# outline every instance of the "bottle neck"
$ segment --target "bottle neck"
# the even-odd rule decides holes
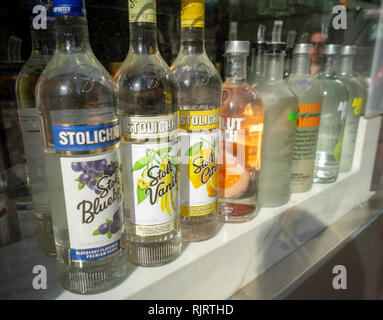
[[[338,65],[337,67],[338,60],[336,56],[334,55],[326,55],[328,56],[324,56],[322,67],[323,72],[328,75],[335,75],[337,70]]]
[[[340,66],[340,74],[345,75],[352,75],[353,73],[354,56],[348,55],[350,56],[343,56],[341,57]]]
[[[306,75],[310,74],[310,56],[307,54],[294,54],[293,57],[291,74],[295,74]]]
[[[200,27],[181,27],[181,49],[180,49],[183,53],[185,55],[190,55],[203,54],[205,53],[204,32],[204,28]]]
[[[77,16],[60,16],[55,18],[56,40],[56,50],[69,52],[74,51],[83,51],[90,50],[89,36],[88,31],[88,27],[86,18]]]
[[[285,54],[283,52],[279,53],[267,53],[267,63],[266,80],[273,80],[271,81],[278,80],[282,80],[283,78],[284,66],[284,58]]]
[[[50,56],[53,54],[54,48],[54,43],[52,31],[51,29],[37,29],[39,30],[32,29],[31,31],[32,47],[32,56]]]
[[[130,51],[134,53],[139,55],[144,54],[155,54],[158,52],[157,33],[156,24],[151,22],[133,22],[129,24],[130,36]]]
[[[225,57],[225,67],[226,81],[235,82],[244,82],[246,81],[247,71],[247,55],[245,54],[226,54]]]

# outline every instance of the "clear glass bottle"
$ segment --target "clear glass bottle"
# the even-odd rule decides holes
[[[121,283],[127,275],[125,241],[125,229],[122,200],[121,167],[119,148],[120,143],[119,124],[116,112],[116,98],[113,80],[92,52],[89,42],[88,29],[83,0],[56,0],[54,4],[56,38],[56,48],[53,56],[37,83],[36,92],[36,101],[43,138],[46,170],[56,248],[56,256],[59,280],[65,289],[79,294],[92,294],[107,290]]]
[[[30,56],[17,77],[16,84],[16,95],[18,103],[18,109],[20,120],[20,125],[23,135],[23,139],[28,175],[37,227],[36,233],[39,247],[46,255],[55,255],[55,248],[50,207],[48,193],[45,170],[44,157],[44,153],[41,141],[40,131],[37,111],[35,103],[35,87],[38,79],[53,55],[54,47],[54,39],[52,19],[51,15],[48,20],[47,29],[34,29],[31,25],[32,51]]]
[[[180,178],[181,196],[180,220],[183,241],[202,241],[215,235],[218,231],[217,192],[217,181],[219,133],[218,129],[219,123],[219,108],[221,104],[221,78],[214,66],[207,57],[204,42],[204,24],[205,4],[204,0],[181,0],[181,45],[179,53],[171,68],[180,87],[179,100],[179,124],[181,135],[181,174]]]
[[[324,94],[320,123],[318,140],[315,164],[314,179],[314,183],[330,183],[336,181],[339,171],[339,165],[341,156],[342,146],[346,116],[348,97],[349,95],[347,90],[344,86],[338,79],[336,75],[338,64],[338,56],[340,45],[329,44],[324,46],[321,71],[315,76],[322,86]]]
[[[291,181],[291,193],[307,192],[311,189],[313,182],[314,167],[319,130],[321,109],[323,101],[323,90],[321,85],[314,77],[310,75],[310,51],[313,45],[309,44],[299,43],[294,47],[291,73],[287,81],[290,88],[298,98],[298,109],[296,115],[296,133],[292,158]]]
[[[292,154],[295,135],[295,120],[294,116],[298,106],[298,99],[290,89],[283,78],[284,54],[285,44],[280,41],[281,37],[282,21],[275,21],[273,32],[272,41],[267,48],[267,63],[265,80],[256,87],[261,96],[264,104],[265,113],[264,120],[264,130],[262,150],[262,164],[259,176],[259,187],[258,202],[260,207],[278,207],[286,204],[289,200],[291,193],[290,187]]]
[[[340,55],[341,56],[340,63],[340,69],[338,73],[338,78],[347,89],[349,93],[345,128],[344,132],[341,156],[340,165],[340,172],[343,173],[351,171],[353,163],[356,142],[359,124],[359,121],[363,107],[365,97],[365,90],[356,76],[353,71],[354,61],[354,57],[356,53],[356,46],[345,45],[341,48]]]
[[[265,37],[266,27],[262,24],[258,26],[257,37],[257,41],[253,45],[251,51],[251,62],[248,79],[248,83],[254,88],[263,80],[265,76],[265,72],[266,54],[265,55],[266,48],[266,44]]]
[[[220,150],[221,154],[218,169],[218,206],[220,219],[225,222],[242,222],[247,221],[255,217],[257,212],[257,183],[258,175],[261,165],[261,154],[264,116],[263,103],[259,94],[249,86],[246,80],[246,62],[249,51],[249,41],[231,41],[226,43],[225,59],[226,71],[226,79],[222,86],[222,104],[220,110]]]
[[[122,150],[124,186],[125,205],[124,209],[127,216],[128,234],[128,257],[135,264],[146,266],[160,265],[175,259],[181,252],[182,244],[179,223],[179,162],[180,142],[177,124],[178,98],[178,89],[177,84],[168,66],[160,55],[157,44],[156,11],[155,0],[144,0],[130,5],[129,9],[130,47],[128,55],[115,76],[118,95],[118,111],[121,124],[122,136]]]

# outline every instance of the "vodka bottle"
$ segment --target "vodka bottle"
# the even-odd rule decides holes
[[[219,119],[219,108],[221,104],[221,78],[217,71],[206,55],[204,40],[204,13],[205,4],[204,0],[181,0],[181,45],[179,53],[171,68],[180,88],[180,99],[179,124],[181,131],[181,175],[180,179],[181,195],[180,221],[183,241],[200,241],[214,236],[218,230],[217,195],[217,169],[219,137],[218,133]]]
[[[257,42],[253,43],[253,47],[251,51],[251,61],[250,72],[248,82],[254,89],[264,78],[265,76],[265,69],[266,57],[265,53],[266,49],[265,33],[266,29],[264,25],[259,25],[257,35]]]
[[[146,266],[160,265],[175,259],[181,252],[182,243],[178,219],[179,209],[179,162],[180,142],[177,125],[178,97],[178,87],[168,66],[160,55],[157,44],[156,11],[155,0],[143,0],[136,3],[132,3],[129,8],[130,47],[128,55],[115,76],[118,93],[118,109],[122,132],[122,155],[123,163],[125,210],[128,221],[128,257],[135,264]]]
[[[31,189],[35,218],[36,216],[38,245],[43,252],[48,255],[55,255],[55,250],[54,239],[45,170],[44,157],[44,153],[41,141],[40,131],[37,111],[35,103],[35,87],[38,79],[51,58],[54,50],[53,28],[53,24],[49,22],[53,19],[51,16],[47,23],[48,29],[31,29],[32,45],[32,51],[30,56],[17,77],[16,84],[16,93],[18,104],[18,109],[20,120],[20,125],[23,135],[23,140],[28,172],[29,184]],[[21,225],[19,229],[23,229]]]
[[[226,79],[222,86],[223,101],[220,110],[220,127],[221,131],[220,148],[222,161],[219,162],[218,176],[219,217],[225,222],[243,222],[254,218],[257,212],[257,182],[258,174],[261,164],[261,154],[264,112],[262,99],[256,91],[252,89],[246,81],[246,62],[249,51],[249,41],[231,41],[226,44],[225,58],[226,62]]]
[[[323,90],[321,84],[310,75],[310,51],[313,45],[309,44],[298,43],[293,52],[292,70],[288,80],[288,84],[290,88],[298,98],[298,109],[296,113],[296,132],[292,159],[291,180],[291,192],[295,193],[308,191],[312,188],[316,150],[319,130],[320,118],[320,114],[323,101]]]
[[[36,100],[42,131],[46,171],[52,216],[59,280],[64,288],[76,293],[87,294],[101,292],[117,285],[126,277],[125,227],[122,203],[121,164],[119,150],[120,136],[116,108],[115,86],[111,77],[94,55],[90,47],[84,3],[82,0],[55,0],[54,7],[56,38],[56,49],[52,58],[38,81],[36,89]]]
[[[356,53],[356,47],[347,45],[342,47],[340,53],[341,57],[340,62],[340,69],[338,73],[338,78],[347,89],[349,93],[345,128],[343,140],[340,164],[340,172],[348,172],[352,169],[355,147],[359,124],[359,120],[361,115],[365,97],[365,90],[356,76],[353,72],[354,57]]]
[[[346,88],[338,79],[336,75],[338,62],[339,45],[329,44],[324,47],[323,55],[322,70],[316,76],[323,88],[324,94],[320,124],[317,148],[315,164],[314,179],[314,183],[330,183],[336,181],[339,171],[339,165],[341,156],[342,146],[346,117],[347,105],[349,94]]]
[[[280,42],[282,25],[282,21],[276,21],[274,26],[272,43],[268,44],[267,51],[267,64],[265,80],[257,86],[257,90],[260,94],[263,100],[265,111],[264,130],[262,150],[262,164],[259,177],[259,187],[258,202],[261,207],[276,207],[281,206],[287,203],[291,195],[290,186],[292,153],[293,149],[295,133],[295,113],[298,107],[298,99],[283,79],[284,53],[285,44]]]

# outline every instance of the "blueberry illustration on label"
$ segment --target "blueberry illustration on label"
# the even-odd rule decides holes
[[[119,208],[114,214],[113,217],[113,221],[109,219],[104,220],[107,222],[101,224],[92,234],[94,236],[102,235],[106,235],[109,239],[122,228],[122,224],[120,214],[121,212]]]

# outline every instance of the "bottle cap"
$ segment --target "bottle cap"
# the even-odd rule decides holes
[[[296,37],[297,34],[295,30],[290,30],[288,33],[287,39],[286,42],[286,48],[294,48],[295,41]]]
[[[311,51],[313,47],[313,45],[308,43],[297,43],[295,47],[293,53],[294,54],[310,54]]]
[[[335,55],[339,54],[340,48],[341,47],[340,45],[332,44],[328,44],[324,46],[323,54],[328,55]]]
[[[355,55],[356,53],[357,47],[353,45],[347,45],[343,46],[340,50],[340,54],[343,55]]]
[[[239,41],[235,40],[237,41],[226,41],[225,44],[225,54],[237,53],[240,54],[248,54],[250,45],[249,41]]]

